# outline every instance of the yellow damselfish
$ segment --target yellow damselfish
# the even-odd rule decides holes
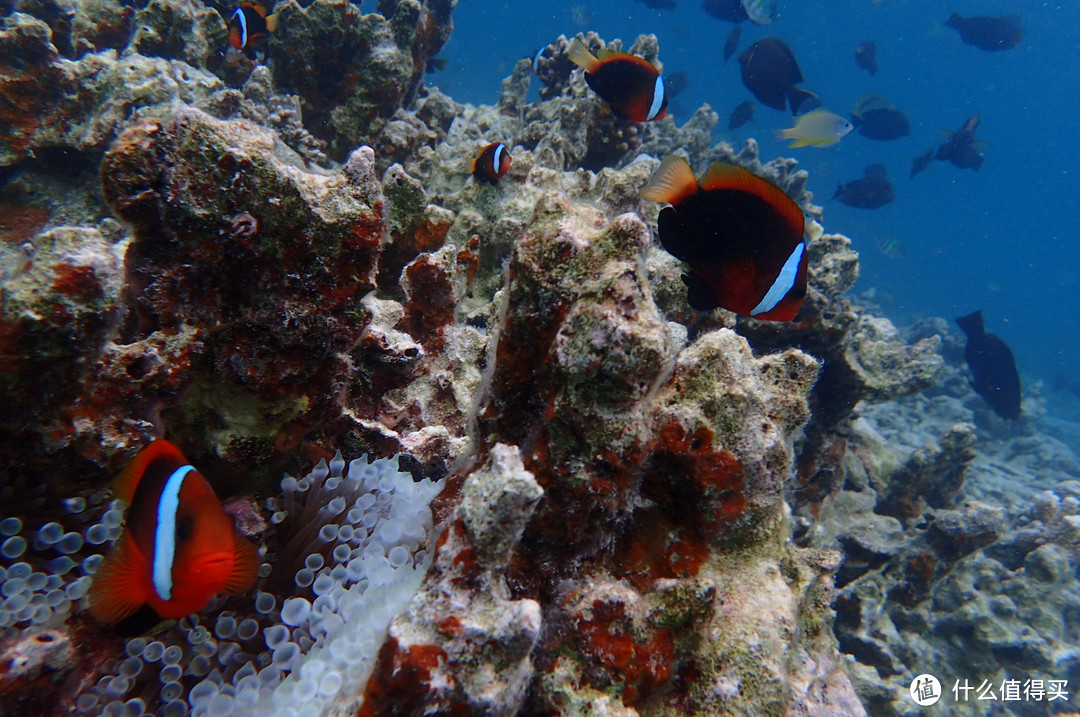
[[[778,133],[780,138],[794,140],[788,147],[798,147],[809,146],[824,147],[834,145],[854,128],[851,123],[843,117],[827,111],[818,109],[807,113],[798,118],[796,125],[792,128],[782,130]]]

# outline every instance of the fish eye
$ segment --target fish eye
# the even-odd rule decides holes
[[[192,537],[193,531],[193,518],[189,515],[180,518],[176,524],[176,538],[178,542],[187,542]]]

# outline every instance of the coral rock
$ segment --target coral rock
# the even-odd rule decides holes
[[[530,655],[541,629],[541,610],[535,600],[510,600],[502,574],[524,527],[543,491],[525,467],[516,447],[497,444],[490,450],[489,461],[465,477],[462,499],[447,534],[440,538],[440,547],[426,581],[406,611],[393,621],[375,672],[368,685],[360,715],[423,715],[434,711],[508,716],[518,713],[533,675]]]

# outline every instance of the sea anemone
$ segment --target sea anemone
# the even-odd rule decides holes
[[[163,631],[126,640],[123,654],[104,662],[101,671],[75,699],[79,714],[125,715],[323,715],[334,703],[355,701],[369,675],[391,619],[404,608],[417,589],[432,559],[433,527],[429,504],[443,483],[414,479],[392,460],[353,460],[347,465],[339,452],[328,466],[324,460],[303,478],[284,477],[281,497],[266,501],[273,527],[270,544],[280,546],[262,565],[260,588],[241,600],[218,597],[200,614],[181,619]],[[81,558],[80,551],[118,537],[122,517],[116,505],[108,505],[84,532],[66,531],[56,523],[45,524],[29,537],[22,534],[22,522],[15,518],[0,520],[2,568],[0,623],[6,630],[56,627],[84,604],[91,574],[102,559],[97,553]],[[40,568],[23,559],[29,549]]]

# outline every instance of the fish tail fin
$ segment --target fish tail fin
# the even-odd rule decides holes
[[[278,14],[274,13],[266,16],[265,19],[267,30],[272,33],[277,31],[280,25],[280,19]]]
[[[777,140],[795,140],[787,146],[790,148],[795,148],[807,146],[809,143],[797,135],[795,127],[794,128],[779,130],[776,134]]]
[[[146,570],[145,561],[135,547],[129,535],[125,533],[117,543],[112,552],[107,556],[94,574],[92,584],[88,595],[90,612],[98,621],[106,623],[116,623],[132,614],[147,601],[148,597],[144,583],[140,578],[140,571]]]
[[[981,311],[977,310],[970,314],[956,319],[956,322],[969,338],[977,337],[985,334],[985,328]]]
[[[841,182],[841,184],[838,184],[836,191],[831,199],[835,199],[843,194],[844,186]]]
[[[587,72],[594,73],[598,68],[601,61],[590,52],[580,37],[575,37],[570,44],[568,51],[568,58],[575,64],[582,68]]]
[[[222,588],[224,592],[231,594],[241,594],[249,590],[254,583],[257,576],[259,567],[261,562],[257,550],[253,544],[240,535],[234,535],[234,559],[232,571]]]
[[[696,193],[699,189],[698,183],[688,162],[682,157],[675,155],[668,155],[662,161],[660,165],[647,184],[640,192],[642,198],[657,202],[667,202],[675,204]]]

